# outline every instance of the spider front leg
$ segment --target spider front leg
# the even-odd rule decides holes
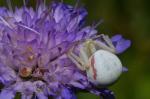
[[[108,51],[114,53],[116,53],[116,50],[113,44],[112,43],[112,42],[109,37],[103,34],[101,34],[101,35],[104,40],[104,41],[106,44],[103,43],[99,41],[94,41],[95,45],[96,45],[100,48]]]
[[[75,54],[73,53],[74,47],[72,47],[67,54],[67,55],[69,58],[80,70],[85,71],[87,69],[85,68],[86,66],[83,60]]]
[[[106,43],[109,47],[115,50],[115,49],[114,45],[113,45],[111,40],[108,35],[106,35],[102,34],[102,37]]]

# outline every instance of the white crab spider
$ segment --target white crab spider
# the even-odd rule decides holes
[[[104,86],[109,85],[113,83],[118,79],[122,72],[122,67],[123,69],[120,59],[115,55],[116,51],[115,48],[112,43],[108,36],[107,36],[103,34],[101,35],[100,35],[104,41],[104,43],[91,39],[86,40],[86,41],[81,44],[80,45],[79,52],[79,56],[78,56],[75,54],[73,52],[75,46],[72,47],[67,54],[70,59],[71,59],[73,63],[75,63],[78,68],[83,71],[86,71],[87,76],[89,81],[97,85],[101,85]]]

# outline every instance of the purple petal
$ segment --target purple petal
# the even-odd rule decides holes
[[[86,76],[78,72],[75,72],[73,77],[75,81],[76,80],[81,80],[79,81],[83,80],[86,80]]]
[[[20,83],[15,83],[15,85],[13,85],[13,90],[15,90],[17,92],[21,91],[23,86],[23,82],[18,82]]]
[[[73,19],[72,19],[68,25],[67,27],[67,31],[70,32],[74,31],[78,25],[79,19],[78,21],[78,17],[77,17]]]
[[[42,51],[42,53],[39,58],[38,61],[39,59],[38,64],[40,66],[44,65],[44,66],[49,62],[51,55],[50,53],[49,55],[49,51],[44,51],[46,50]]]
[[[59,83],[57,82],[52,82],[51,84],[50,82],[47,88],[48,89],[47,92],[49,95],[54,95],[52,96],[56,95],[58,90],[60,90],[59,85]]]
[[[101,97],[99,98],[106,99],[115,99],[114,93],[113,92],[109,90],[104,88],[105,89],[94,89],[90,90],[90,92],[99,96]]]
[[[113,36],[111,39],[112,42],[116,42],[122,39],[122,35],[118,34],[118,35]]]
[[[40,99],[48,99],[48,97],[42,92],[38,92],[40,93],[36,93],[37,98]]]
[[[70,32],[71,32],[77,29],[78,26],[79,28],[79,24],[80,25],[87,14],[86,10],[82,9],[80,9],[78,13],[77,11],[78,15],[72,19],[69,23],[67,27],[67,31]]]
[[[9,90],[3,89],[0,94],[0,99],[14,99],[15,95],[15,93],[14,92]]]
[[[10,68],[9,67],[4,65],[0,63],[0,82],[4,84],[4,85],[8,85],[15,81],[16,79],[16,75],[14,71]]]
[[[125,51],[126,49],[130,47],[131,43],[131,41],[129,40],[122,40],[118,42],[116,46],[117,53],[121,53]]]
[[[65,38],[69,35],[65,32],[63,33],[57,33],[56,37],[55,35],[56,45],[57,45],[61,43],[67,39],[63,39]]]
[[[84,89],[85,89],[85,86],[79,82],[71,81],[70,84],[71,85],[77,88]]]
[[[111,39],[111,40],[115,47],[118,54],[123,52],[128,48],[130,47],[131,43],[131,41],[129,40],[124,39],[122,36],[123,35],[118,35],[120,34],[113,36]]]
[[[123,67],[122,70],[123,72],[127,72],[128,70],[128,68],[127,67]]]
[[[63,99],[76,99],[76,97],[72,91],[67,88],[63,88],[61,92],[61,95]]]
[[[56,58],[60,56],[66,52],[69,46],[68,47],[69,43],[70,42],[64,41],[66,42],[63,42],[52,49],[51,49],[49,53],[51,54],[50,60],[54,60]]]
[[[25,25],[30,26],[31,24],[31,18],[30,14],[26,11],[24,11],[22,15],[22,21]]]
[[[107,89],[105,89],[101,92],[100,96],[104,97],[102,98],[105,99],[115,99],[114,93],[111,91]]]
[[[29,31],[30,30],[26,30],[24,36],[25,34],[25,39],[30,42],[31,41],[36,39],[37,38],[37,34],[34,33]]]
[[[49,38],[47,47],[49,48],[47,49],[50,49],[54,47],[55,47],[56,44],[55,35],[54,33],[49,33]]]
[[[67,41],[71,41],[75,40],[76,36],[76,34],[71,33],[73,34],[68,35],[66,39]]]
[[[7,9],[3,7],[1,7],[0,10],[0,15],[3,16],[7,16]]]
[[[54,12],[54,18],[57,24],[63,17],[64,15],[64,12],[62,8],[62,5],[58,5],[60,6],[57,6]]]
[[[22,94],[21,97],[21,99],[32,99],[32,96],[34,95],[30,95]]]
[[[94,35],[96,35],[97,32],[98,31],[93,28],[89,26],[88,26],[86,27],[85,27],[78,32],[77,35],[76,40],[81,40],[81,39],[90,37]]]

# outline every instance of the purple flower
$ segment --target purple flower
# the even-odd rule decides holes
[[[101,96],[105,99],[114,99],[114,95],[110,90],[106,89],[100,89],[98,88],[88,81],[85,72],[81,72],[72,62],[65,54],[72,45],[77,41],[90,38],[96,36],[97,32],[93,27],[89,26],[83,27],[83,24],[85,17],[88,14],[84,8],[79,8],[71,6],[66,4],[60,3],[52,3],[51,6],[45,6],[42,2],[35,11],[32,7],[29,8],[25,6],[21,8],[16,8],[13,12],[10,7],[10,9],[0,7],[0,83],[4,86],[1,88],[0,99],[13,99],[17,92],[21,93],[21,98],[24,99],[38,98],[39,99],[48,99],[48,97],[52,97],[56,99],[76,99],[75,93],[79,91],[87,91]],[[127,49],[130,45],[130,41],[125,40],[120,36],[116,36],[112,38],[112,40],[119,54],[120,53]]]

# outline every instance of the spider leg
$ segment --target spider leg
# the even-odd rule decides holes
[[[116,53],[115,49],[110,47],[103,43],[98,41],[94,41],[95,46],[96,45],[101,49],[103,49],[113,53]]]
[[[113,46],[112,42],[108,36],[109,35],[106,35],[102,34],[102,37],[107,44],[110,48],[115,49],[114,44]]]
[[[73,51],[74,47],[72,47],[67,54],[67,55],[71,61],[75,64],[76,64],[76,65],[80,70],[84,71],[85,69],[85,64],[80,57],[79,57],[73,53]]]
[[[79,62],[77,62],[76,58],[75,60],[73,56],[72,58],[72,56],[68,54],[69,59],[81,70],[84,71],[85,70]]]
[[[112,42],[108,36],[103,34],[99,34],[101,35],[98,35],[95,37],[91,39],[94,39],[94,43],[96,45],[101,49],[107,50],[113,53],[117,53],[116,52],[114,45],[113,46]],[[95,39],[99,39],[97,38],[102,38],[106,44],[105,44],[101,42],[95,41]]]

